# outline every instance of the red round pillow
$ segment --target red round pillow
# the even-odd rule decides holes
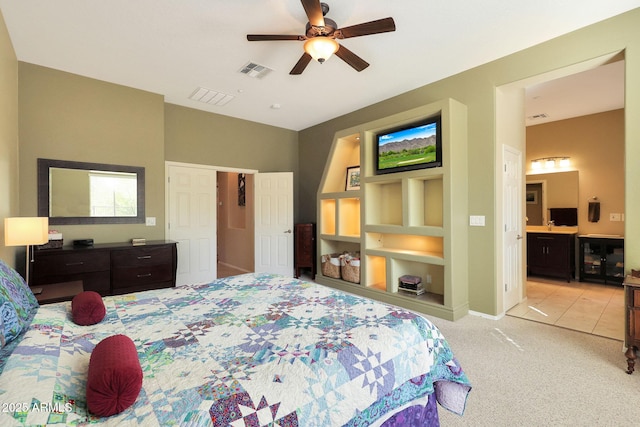
[[[137,398],[141,389],[143,376],[135,345],[131,339],[124,335],[114,335],[103,340],[96,345],[91,355],[88,373],[86,396],[87,405],[90,412],[99,416],[109,416],[120,413],[132,405]]]
[[[103,320],[106,313],[106,309],[104,303],[100,294],[93,291],[84,291],[77,295],[73,298],[71,304],[72,318],[74,322],[79,325],[84,326],[96,324]]]

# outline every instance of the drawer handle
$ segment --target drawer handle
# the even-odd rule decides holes
[[[138,274],[137,277],[140,278],[146,277],[150,277],[153,275],[150,273],[146,273],[148,274]]]
[[[138,260],[147,259],[151,259],[151,255],[146,255],[148,256],[138,256],[137,258]]]
[[[85,263],[81,262],[74,262],[72,263],[66,263],[66,266],[73,266],[82,265]]]

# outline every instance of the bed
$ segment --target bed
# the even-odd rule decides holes
[[[246,274],[199,284],[103,298],[106,315],[100,323],[84,327],[73,323],[69,301],[37,307],[25,331],[3,347],[0,353],[0,425],[85,425],[296,426],[438,425],[437,404],[462,416],[471,386],[444,337],[428,319],[403,309],[300,280],[269,274]],[[97,343],[116,334],[126,335],[134,342],[143,375],[142,389],[131,407],[116,415],[100,418],[87,411],[86,392],[90,356]]]

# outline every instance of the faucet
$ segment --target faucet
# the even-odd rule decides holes
[[[548,230],[552,230],[552,228],[555,224],[555,221],[554,220],[550,220],[547,225],[548,226]]]

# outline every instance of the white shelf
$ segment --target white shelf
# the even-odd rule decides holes
[[[442,253],[410,250],[406,249],[382,248],[378,248],[374,249],[365,249],[365,254],[384,257],[388,257],[416,262],[420,262],[438,265],[445,265],[444,259]]]
[[[360,244],[360,236],[355,235],[351,236],[341,235],[332,235],[320,234],[320,239],[330,240],[333,241],[346,242]]]

